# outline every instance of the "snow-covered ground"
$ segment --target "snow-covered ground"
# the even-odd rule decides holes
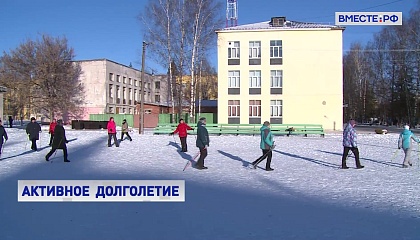
[[[354,158],[349,157],[347,170],[340,169],[342,148],[340,134],[328,134],[323,138],[316,136],[275,137],[277,146],[274,152],[272,166],[275,170],[269,173],[261,169],[253,170],[246,166],[260,156],[258,136],[210,136],[210,148],[205,164],[209,169],[200,171],[192,168],[182,171],[187,161],[197,154],[194,135],[188,137],[188,153],[179,153],[179,138],[174,136],[131,133],[133,141],[124,140],[119,147],[107,148],[107,135],[105,131],[67,131],[67,139],[72,140],[68,145],[70,163],[64,163],[61,149],[57,153],[52,164],[43,160],[48,151],[48,133],[44,131],[38,145],[40,152],[31,152],[24,130],[7,128],[9,139],[5,146],[0,163],[0,240],[52,239],[102,239],[277,239],[420,239],[420,179],[419,154],[417,145],[412,153],[414,166],[407,169],[401,168],[403,153],[399,151],[393,160],[397,144],[398,135],[359,134],[359,148],[364,169],[355,169]],[[117,203],[94,202],[88,203],[67,202],[59,203],[39,203],[17,202],[17,180],[142,180],[186,180],[186,202],[178,203],[123,202]],[[264,160],[259,167],[266,166]]]

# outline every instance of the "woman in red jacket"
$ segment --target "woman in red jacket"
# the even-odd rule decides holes
[[[187,144],[186,140],[187,136],[187,130],[194,130],[190,126],[185,123],[183,119],[180,119],[179,122],[179,124],[174,132],[169,135],[172,135],[178,133],[181,143],[182,148],[181,152],[187,152]]]
[[[54,131],[57,124],[57,123],[56,119],[52,119],[54,120],[50,123],[49,129],[50,139],[49,146],[52,146],[52,142],[54,137]]]
[[[116,124],[113,117],[110,117],[110,119],[107,125],[108,135],[108,147],[111,147],[111,138],[113,138],[114,142],[117,148],[118,146],[119,148],[119,142],[117,141],[116,134]]]

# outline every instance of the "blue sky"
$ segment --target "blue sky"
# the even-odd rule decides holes
[[[141,51],[142,39],[141,24],[136,17],[142,12],[147,2],[146,0],[125,0],[121,1],[109,0],[73,0],[69,1],[49,0],[1,0],[0,7],[0,50],[1,54],[17,47],[28,39],[38,39],[42,33],[57,37],[65,36],[69,40],[69,45],[75,49],[77,60],[105,58],[127,65],[131,63],[136,69],[141,69]],[[403,12],[403,17],[408,16],[410,9],[416,7],[419,0],[258,0],[238,0],[238,25],[266,21],[275,16],[285,16],[290,20],[335,24],[335,12],[362,11],[380,12],[389,11]],[[352,42],[359,41],[363,43],[369,41],[375,32],[381,31],[381,26],[347,26],[343,36],[343,51],[347,50]],[[146,69],[149,73],[152,69],[158,73],[166,72],[150,58],[146,58]],[[216,57],[216,45],[214,47],[211,59],[214,66],[217,66]],[[221,11],[220,15],[225,16],[225,11]],[[226,0],[218,0],[223,2],[226,8]]]

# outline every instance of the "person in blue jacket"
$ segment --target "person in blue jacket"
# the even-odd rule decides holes
[[[403,132],[400,134],[398,142],[398,149],[403,149],[405,155],[404,157],[403,168],[407,168],[409,166],[407,165],[412,166],[412,163],[410,157],[411,143],[411,139],[412,139],[418,143],[420,143],[420,140],[409,130],[409,126],[407,124],[404,128]]]
[[[265,171],[271,171],[275,170],[271,168],[272,152],[272,150],[274,146],[273,136],[270,129],[270,123],[266,120],[261,128],[260,127],[261,135],[260,148],[262,149],[262,153],[263,155],[253,162],[252,163],[253,168],[255,169],[259,163],[263,161],[266,157],[267,159]]]

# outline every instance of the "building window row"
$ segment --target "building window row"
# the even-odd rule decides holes
[[[283,70],[270,70],[270,94],[282,94],[283,74]],[[261,94],[262,79],[261,70],[250,70],[249,73],[249,94]],[[236,70],[228,71],[228,94],[232,95],[236,94],[240,94],[240,71]]]
[[[270,40],[270,65],[283,65],[282,44],[282,40]],[[262,54],[261,47],[261,41],[249,41],[249,65],[261,65],[261,58]],[[228,44],[228,65],[240,65],[240,41],[229,41]]]
[[[249,119],[247,124],[262,124],[261,115],[262,111],[261,100],[250,100],[248,105],[249,109],[248,115],[249,113]],[[283,123],[282,122],[283,113],[282,115],[283,101],[281,100],[270,100],[270,122],[279,124]],[[240,124],[240,100],[228,100],[228,124]]]
[[[134,82],[132,78],[128,78],[124,76],[122,78],[122,83],[124,84],[133,85],[137,87],[138,85],[138,80],[134,79]],[[120,75],[116,75],[113,73],[109,73],[109,81],[116,82],[121,82],[121,78]]]

